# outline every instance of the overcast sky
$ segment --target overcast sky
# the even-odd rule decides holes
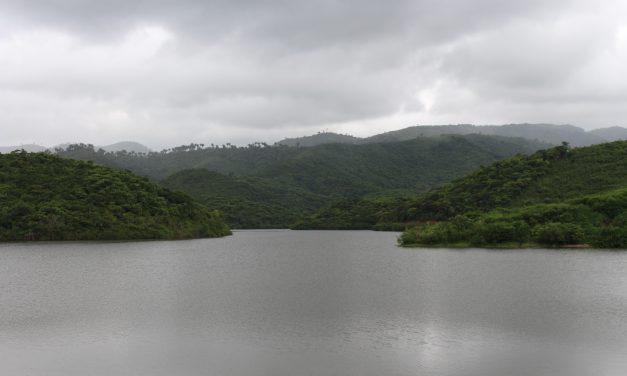
[[[133,139],[156,149],[192,142],[245,144],[254,141],[274,142],[284,137],[310,134],[325,130],[364,136],[418,124],[548,122],[577,125],[589,129],[616,125],[627,126],[627,6],[625,0],[524,0],[516,1],[494,0],[215,0],[0,0],[0,146],[34,142],[48,146],[72,140],[101,144]]]

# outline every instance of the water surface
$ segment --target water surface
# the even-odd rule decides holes
[[[627,253],[614,251],[401,249],[395,246],[396,234],[361,231],[239,231],[227,238],[168,242],[2,244],[0,250],[0,374],[42,376],[103,375],[266,375],[271,376],[326,375],[365,376],[393,375],[510,376],[623,376],[627,374]]]

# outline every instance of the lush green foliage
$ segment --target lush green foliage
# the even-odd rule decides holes
[[[531,153],[544,145],[539,142],[490,136],[469,135],[422,138],[401,142],[361,145],[332,144],[309,147],[270,146],[258,143],[242,148],[229,145],[205,147],[195,144],[180,147],[158,153],[140,154],[120,152],[110,153],[95,149],[89,145],[73,145],[57,152],[61,155],[129,169],[136,173],[156,179],[163,179],[166,186],[184,191],[209,206],[223,211],[227,220],[233,227],[250,228],[286,227],[324,205],[344,198],[351,199],[372,194],[388,195],[395,193],[416,194],[437,186],[472,170],[482,164],[488,164],[516,153]],[[376,221],[348,218],[330,220],[331,228],[355,228]],[[299,222],[299,228],[311,228],[320,226],[307,226],[308,220]]]
[[[156,239],[170,239],[223,236],[231,233],[217,211],[212,211],[197,203],[184,194],[171,191],[129,172],[85,162],[61,158],[41,153],[33,154],[17,152],[0,156],[0,241],[38,240]]]
[[[400,223],[396,223],[395,219],[398,215],[394,212],[407,199],[402,197],[386,196],[382,197],[354,199],[343,199],[335,201],[312,214],[303,218],[291,227],[294,229],[348,229],[359,230],[366,229],[389,230],[403,230],[406,224]]]
[[[163,185],[169,188],[182,191],[196,198],[202,203],[209,207],[219,209],[224,215],[225,219],[232,228],[287,228],[304,214],[323,204],[326,198],[292,185],[282,184],[271,179],[255,177],[242,177],[221,174],[203,169],[182,170],[162,181]]]
[[[431,222],[423,222],[416,226],[408,228],[400,237],[401,244],[407,245],[416,244],[447,245],[464,244],[477,246],[511,244],[521,246],[528,243],[533,243],[551,246],[586,243],[604,248],[600,231],[610,228],[615,229],[604,225],[609,219],[585,206],[565,204],[558,205],[552,204],[541,204],[532,206],[506,210],[500,209],[474,217],[459,215],[447,221]],[[626,238],[620,243],[614,241],[615,247],[623,247],[627,246]]]
[[[627,162],[627,142],[615,142],[571,150],[566,145],[540,152],[528,157],[516,156],[483,168],[430,192],[405,208],[402,219],[421,221],[420,225],[408,229],[400,238],[401,244],[449,244],[457,242],[480,245],[490,245],[531,242],[555,246],[569,244],[587,243],[599,247],[627,248],[627,187]],[[469,219],[463,226],[458,226],[459,218]]]
[[[483,212],[499,207],[515,207],[540,203],[556,203],[586,195],[600,193],[627,186],[627,142],[621,141],[570,150],[566,145],[546,150],[542,150],[530,156],[515,156],[482,168],[430,192],[418,200],[410,204],[405,210],[404,220],[439,220],[474,211]]]
[[[533,233],[534,238],[541,244],[554,245],[577,244],[585,240],[583,229],[578,224],[568,223],[551,222],[545,224],[539,225],[534,228]]]

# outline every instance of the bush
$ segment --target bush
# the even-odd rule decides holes
[[[420,244],[450,244],[464,240],[468,236],[463,229],[460,229],[450,222],[436,222],[438,223],[421,224],[413,228],[407,230],[400,236],[399,241],[401,245]]]
[[[553,222],[566,223],[600,223],[602,216],[595,212],[590,208],[583,205],[574,205],[566,203],[560,203],[558,204],[545,204],[533,205],[514,210],[512,214],[517,216],[532,226]]]
[[[444,245],[466,241],[469,239],[473,232],[474,226],[474,221],[469,216],[459,215],[446,222],[427,223],[419,224],[412,228],[406,229],[399,239],[399,243],[403,245],[416,244],[444,244]]]
[[[627,248],[627,227],[611,226],[602,228],[598,236],[596,236],[592,242],[593,247],[606,248]]]
[[[627,210],[627,189],[619,189],[601,194],[591,195],[583,198],[578,201],[588,206],[597,212],[601,213],[609,218],[613,218],[619,216]]]
[[[584,233],[582,228],[578,225],[567,223],[558,223],[553,222],[535,226],[533,230],[533,236],[536,241],[541,244],[553,246],[557,246],[567,244],[577,244],[584,241]]]
[[[530,236],[530,227],[523,221],[518,220],[509,222],[505,221],[493,222],[479,222],[475,225],[473,239],[473,244],[494,244],[512,242],[516,242],[521,244],[528,240]]]

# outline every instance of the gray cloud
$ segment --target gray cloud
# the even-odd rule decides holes
[[[49,144],[71,140],[104,143],[133,138],[157,148],[183,142],[274,141],[282,137],[329,129],[362,135],[420,123],[474,122],[479,123],[547,121],[593,127],[625,124],[627,91],[627,8],[618,0],[594,4],[584,1],[533,0],[513,3],[496,0],[303,1],[161,1],[1,0],[0,5],[0,125],[4,144],[34,141]]]

